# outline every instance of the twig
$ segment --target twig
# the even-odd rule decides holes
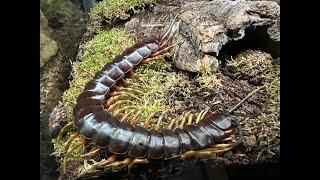
[[[260,90],[268,86],[269,85],[271,85],[279,79],[276,79],[274,80],[270,83],[266,83],[266,84],[257,88],[251,92],[243,99],[241,101],[228,111],[230,114],[234,112],[240,105],[253,95]]]

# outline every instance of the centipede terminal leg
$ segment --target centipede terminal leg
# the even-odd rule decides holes
[[[181,158],[179,159],[184,160],[188,158],[194,157],[198,158],[203,157],[211,157],[215,156],[215,154],[228,151],[232,149],[234,147],[230,146],[227,146],[223,148],[222,147],[218,148],[208,148],[203,150],[197,151],[190,151],[186,152],[179,157]]]

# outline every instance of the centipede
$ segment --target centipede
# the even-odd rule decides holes
[[[65,128],[75,127],[77,130],[70,138],[67,142],[67,147],[74,138],[80,135],[85,139],[81,141],[72,148],[66,147],[67,154],[65,155],[64,170],[65,172],[67,157],[76,148],[82,146],[87,141],[92,142],[95,146],[105,149],[113,155],[94,168],[103,168],[122,165],[128,165],[129,168],[136,164],[146,164],[153,160],[169,160],[175,158],[179,158],[183,160],[192,157],[205,157],[220,152],[224,152],[229,150],[240,144],[240,140],[229,144],[219,144],[237,132],[240,134],[241,130],[240,124],[236,118],[232,118],[228,113],[216,113],[208,112],[198,124],[190,124],[172,129],[162,129],[158,127],[150,130],[145,127],[139,125],[135,125],[126,121],[122,121],[116,116],[106,110],[105,107],[108,106],[107,99],[113,92],[119,82],[124,81],[124,77],[133,73],[138,66],[149,62],[178,44],[173,44],[173,38],[179,27],[179,23],[174,19],[167,30],[154,38],[149,38],[135,44],[113,59],[104,65],[85,86],[83,90],[77,98],[76,104],[73,110],[73,122],[69,123]],[[117,161],[118,155],[126,157],[121,161]]]

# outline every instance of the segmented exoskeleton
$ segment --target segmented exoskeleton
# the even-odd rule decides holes
[[[105,110],[105,99],[112,90],[115,85],[129,73],[133,71],[140,64],[146,63],[155,57],[169,49],[172,38],[179,26],[172,23],[167,31],[161,37],[147,40],[136,44],[119,55],[105,65],[102,70],[96,73],[93,79],[86,84],[82,93],[78,96],[76,105],[73,112],[74,119],[73,123],[77,128],[82,136],[87,139],[92,141],[95,145],[101,148],[107,148],[108,151],[116,155],[125,155],[130,158],[129,163],[133,161],[133,158],[142,159],[169,159],[177,157],[185,157],[194,155],[197,152],[205,152],[201,150],[209,149],[208,152],[219,152],[220,148],[210,149],[213,145],[235,133],[236,126],[233,123],[232,118],[225,114],[215,114],[209,113],[204,117],[202,121],[195,125],[187,125],[182,128],[178,128],[171,130],[166,129],[161,131],[155,130],[148,130],[140,126],[136,126],[124,121],[121,122],[118,118]],[[229,149],[237,144],[232,144],[229,148]]]

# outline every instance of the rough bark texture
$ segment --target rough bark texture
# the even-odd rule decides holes
[[[272,44],[280,42],[280,9],[279,5],[271,1],[247,1],[239,0],[235,1],[223,0],[218,1],[207,1],[185,2],[180,2],[176,4],[164,5],[159,5],[155,7],[154,14],[150,14],[142,20],[133,19],[127,23],[126,29],[129,31],[143,27],[147,22],[156,24],[160,21],[165,21],[173,17],[178,13],[177,21],[181,20],[180,27],[180,35],[178,39],[182,40],[183,42],[176,51],[176,57],[173,64],[180,69],[191,72],[199,72],[202,66],[211,67],[211,71],[217,71],[219,61],[225,60],[220,58],[221,50],[226,44],[241,40],[246,36],[247,30],[251,30],[264,28],[268,35],[267,39],[259,39],[262,41],[271,41]],[[168,24],[167,21],[162,24]],[[273,48],[279,49],[279,46]]]

